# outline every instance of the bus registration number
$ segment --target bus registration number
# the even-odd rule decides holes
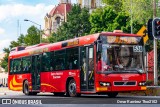
[[[133,46],[133,52],[142,52],[142,46]]]

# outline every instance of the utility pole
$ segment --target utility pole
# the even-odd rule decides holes
[[[131,23],[130,21],[131,27],[131,35],[133,32],[133,20],[132,9],[133,7],[132,2],[133,4],[132,0],[130,0],[131,10],[130,9],[131,19]]]
[[[158,39],[154,38],[154,84],[155,86],[158,85],[157,80],[157,40]],[[153,19],[156,18],[156,0],[153,0]]]

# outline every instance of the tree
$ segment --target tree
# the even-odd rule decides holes
[[[57,41],[60,41],[76,37],[82,36],[88,34],[89,34],[91,27],[89,20],[89,12],[87,8],[82,8],[81,10],[80,6],[75,4],[74,6],[73,4],[71,11],[68,13],[67,18],[67,22],[62,23],[62,24],[58,29],[56,33],[56,36],[55,37]]]
[[[152,3],[153,5],[152,0],[103,0],[104,3],[108,6],[108,5],[112,7],[113,7],[113,9],[117,12],[123,11],[130,17],[130,21],[132,16],[132,20],[133,22],[137,22],[137,23],[145,25],[148,19],[152,18],[153,14],[152,5]],[[157,2],[159,1],[157,0],[156,0]]]
[[[9,48],[5,48],[2,50],[6,53],[4,57],[1,61],[0,65],[5,71],[6,73],[8,70],[8,60],[9,52],[10,52]]]
[[[122,10],[122,0],[103,0],[101,1],[107,5],[105,6],[109,6],[113,7],[113,9],[117,12],[123,11]]]
[[[153,13],[152,6],[153,2],[152,4],[152,0],[123,0],[122,5],[122,10],[124,11],[131,16],[132,14],[132,20],[135,21],[136,21],[141,24],[145,25],[148,20],[149,19],[153,17]]]
[[[112,8],[114,7],[108,6],[105,7],[96,9],[96,10],[92,12],[92,14],[90,16],[90,20],[91,26],[92,28],[90,33],[95,33],[103,31],[112,31],[117,29],[120,30],[124,30],[122,31],[130,33],[130,19],[128,15],[124,12],[123,11],[121,12],[117,12]],[[139,24],[136,22],[133,24],[136,26],[134,30],[134,33],[136,33],[139,29],[141,26],[141,24]]]
[[[92,28],[90,32],[91,33],[96,33],[102,31],[113,31],[111,30],[115,29],[113,24],[114,20],[115,19],[117,15],[115,11],[113,11],[113,8],[108,6],[107,7],[101,8],[96,9],[96,10],[91,13],[90,18],[89,20],[91,24],[91,28]]]
[[[25,45],[25,41],[24,41],[25,39],[25,35],[21,34],[18,38],[18,41],[17,42],[21,45]]]
[[[40,43],[40,33],[39,28],[38,30],[35,26],[31,26],[27,31],[27,33],[24,38],[24,41],[25,45],[29,46],[30,45],[34,45]]]

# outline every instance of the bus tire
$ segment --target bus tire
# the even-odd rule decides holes
[[[79,94],[76,93],[76,83],[74,79],[71,79],[68,84],[68,85],[67,89],[68,87],[67,92],[67,96],[74,97],[78,96]]]
[[[38,92],[29,92],[29,84],[27,80],[26,80],[23,85],[23,93],[26,95],[37,95]]]
[[[23,85],[23,93],[26,95],[30,95],[31,93],[29,91],[29,84],[27,80],[26,80]]]
[[[107,97],[114,98],[118,95],[118,92],[111,92],[107,94],[109,96]]]

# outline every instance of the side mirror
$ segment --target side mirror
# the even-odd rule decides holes
[[[97,45],[97,52],[101,52],[102,50],[102,45],[103,44],[99,43]]]
[[[97,40],[95,43],[97,44],[97,52],[102,52],[102,41],[101,40]]]

